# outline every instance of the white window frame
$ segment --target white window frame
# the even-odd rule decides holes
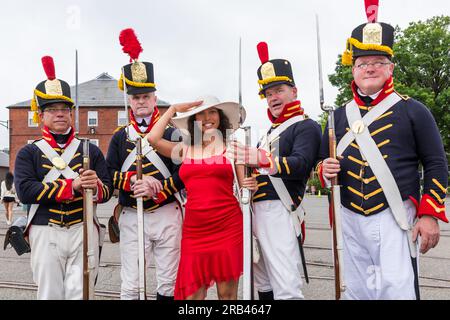
[[[88,111],[87,122],[88,127],[97,127],[98,125],[98,111]],[[91,124],[90,121],[91,119],[95,120],[95,124]]]
[[[117,113],[117,125],[119,126],[123,126],[127,125],[127,121],[126,111],[124,110],[119,110]],[[123,122],[120,121],[123,120]]]
[[[38,127],[39,125],[39,123],[34,123],[33,121],[34,111],[28,111],[28,127]]]
[[[99,146],[99,139],[88,139],[91,141],[89,142],[97,146],[98,148]]]

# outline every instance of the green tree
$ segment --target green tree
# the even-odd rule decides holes
[[[426,105],[431,111],[435,118],[442,137],[448,158],[450,158],[450,54],[450,16],[437,16],[425,21],[411,22],[408,27],[402,30],[397,26],[395,30],[394,59],[395,64],[394,75],[395,88],[399,93],[410,96]],[[341,58],[339,54],[334,74],[328,76],[331,84],[340,90],[334,103],[339,106],[352,98],[350,84],[352,80],[351,67],[340,64]]]

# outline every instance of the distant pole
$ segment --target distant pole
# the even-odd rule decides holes
[[[76,67],[75,74],[75,110],[75,135],[78,136],[79,132],[79,107],[78,100],[79,102],[78,95],[78,52],[76,49],[75,60],[75,69]]]

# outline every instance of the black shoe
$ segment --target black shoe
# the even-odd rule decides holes
[[[274,300],[274,296],[273,291],[262,292],[258,291],[259,300]]]
[[[157,292],[156,300],[161,300],[172,301],[174,300],[174,296],[165,296],[158,293]]]

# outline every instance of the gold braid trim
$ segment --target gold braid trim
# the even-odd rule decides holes
[[[258,80],[258,84],[260,85],[260,90],[262,90],[262,86],[276,81],[284,81],[293,82],[293,80],[286,76],[274,76],[276,77],[272,77],[261,80]],[[265,93],[260,93],[259,95],[261,99],[264,99],[265,97]]]
[[[373,50],[380,51],[384,52],[388,54],[392,57],[394,54],[393,50],[389,47],[384,45],[372,44],[366,44],[361,42],[354,38],[348,38],[346,44],[346,49],[343,54],[342,57],[342,64],[345,65],[352,65],[353,61],[353,46],[354,46],[359,49],[364,50]]]
[[[37,102],[36,100],[36,96],[47,100],[54,100],[59,99],[67,101],[74,105],[74,101],[70,98],[62,95],[50,95],[42,92],[36,89],[34,91],[33,97],[31,101],[31,111],[34,111],[33,118],[33,123],[39,123],[38,108]]]
[[[155,87],[155,83],[144,83],[136,82],[132,81],[123,76],[123,73],[122,73],[119,80],[118,81],[118,86],[121,91],[125,90],[124,89],[123,84],[123,79],[125,78],[125,81],[127,85],[137,87]]]
[[[50,100],[54,100],[59,99],[67,101],[71,103],[72,104],[74,104],[74,101],[70,98],[63,95],[50,95],[42,92],[36,89],[35,88],[34,93],[35,95],[43,99]]]
[[[287,81],[292,82],[292,81],[289,77],[285,76],[274,76],[276,77],[272,77],[261,80],[258,80],[258,84],[262,85],[277,81]]]

